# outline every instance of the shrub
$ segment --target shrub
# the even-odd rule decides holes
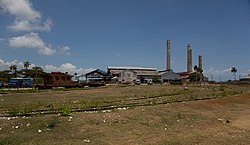
[[[72,110],[71,107],[67,106],[63,106],[65,107],[61,108],[60,114],[62,115],[60,116],[69,116],[70,115]]]

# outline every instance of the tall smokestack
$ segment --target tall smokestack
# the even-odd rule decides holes
[[[192,51],[191,44],[188,44],[187,47],[187,72],[191,72],[192,70]]]
[[[170,40],[167,40],[167,63],[166,70],[170,70],[171,68],[170,67],[170,62],[171,64],[170,60],[171,62],[170,57]]]
[[[202,56],[200,54],[198,57],[198,67],[202,69]]]

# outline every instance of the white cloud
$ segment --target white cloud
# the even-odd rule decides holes
[[[231,73],[231,68],[229,68],[222,70],[217,70],[212,67],[207,70],[204,70],[204,73],[208,73],[218,75]]]
[[[56,50],[51,47],[53,46],[49,45],[46,45],[42,39],[41,39],[37,33],[35,33],[31,32],[31,33],[22,36],[14,37],[9,39],[9,43],[10,47],[15,48],[28,48],[37,49],[40,54],[45,55],[51,55],[57,52],[56,51]]]
[[[13,23],[9,26],[8,27],[9,29],[13,31],[18,31],[16,32],[21,31],[51,31],[52,21],[49,19],[48,19],[43,23],[36,19],[34,20],[20,20],[16,19],[14,23]]]
[[[63,73],[67,72],[72,75],[76,73],[79,74],[85,74],[89,72],[95,70],[92,68],[85,69],[83,68],[78,68],[74,65],[70,63],[66,63],[64,64],[60,65],[62,66],[46,65],[42,66],[43,69],[47,72],[56,72],[60,71],[61,72],[65,72]]]
[[[0,70],[9,70],[9,66],[14,65],[16,65],[19,70],[24,68],[24,66],[23,62],[21,62],[17,60],[15,60],[11,62],[5,62],[4,60],[0,59]],[[35,65],[31,63],[32,64],[28,67],[31,68],[35,66]]]
[[[63,72],[63,73],[67,72],[72,75],[74,75],[74,73],[76,73],[80,75],[81,74],[85,74],[96,69],[91,68],[86,69],[82,68],[78,68],[74,65],[70,63],[66,63],[59,66],[55,66],[50,64],[47,64],[40,67],[46,72]],[[3,60],[0,57],[0,71],[3,70],[9,70],[9,66],[14,64],[17,65],[18,70],[22,69],[24,68],[23,64],[24,63],[17,60],[15,60],[11,62],[7,62]],[[32,62],[29,68],[31,68],[37,65],[34,64]]]
[[[11,38],[7,39],[1,39],[0,37],[0,41],[8,40],[10,47],[15,48],[29,48],[36,49],[40,54],[45,55],[51,55],[56,53],[66,55],[71,55],[70,52],[70,47],[66,46],[59,47],[57,51],[56,49],[52,47],[52,45],[46,43],[41,39],[37,33],[32,33],[35,31],[51,31],[51,28],[53,24],[50,18],[44,19],[40,12],[34,9],[34,8],[31,1],[29,0],[0,0],[0,14],[7,13],[8,13],[16,18],[15,19],[13,23],[8,26],[9,29],[14,32],[21,32],[19,31],[31,32],[31,33],[21,36]]]
[[[217,81],[221,81],[232,80],[233,78],[233,76],[231,72],[231,68],[227,68],[222,70],[213,69],[215,68],[211,67],[207,70],[204,70],[204,72],[205,76],[209,77],[210,81],[211,79]]]
[[[43,55],[52,55],[56,53],[66,55],[71,55],[70,50],[71,49],[67,46],[63,46],[57,49],[53,48],[51,44],[47,44],[41,39],[37,33],[35,33],[31,32],[31,33],[26,34],[22,36],[19,36],[11,38],[8,41],[10,47],[15,48],[27,48],[36,49],[38,52],[39,53]]]
[[[32,3],[31,4],[30,0],[0,0],[0,8],[1,8],[3,12],[8,13],[14,16],[15,17],[15,21],[9,26],[8,27],[10,30],[15,31],[50,31],[52,26],[53,25],[51,20],[49,18],[44,22],[43,23],[42,16],[39,12],[34,9]]]
[[[62,46],[64,47],[59,48],[58,53],[60,54],[67,55],[71,55],[70,50],[71,49],[67,46]]]

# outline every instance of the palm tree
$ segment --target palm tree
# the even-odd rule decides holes
[[[231,72],[234,76],[234,80],[236,80],[236,74],[237,70],[236,67],[232,67],[231,70]]]
[[[28,67],[32,64],[28,61],[24,61],[23,63],[24,65],[24,67],[27,71]]]
[[[14,64],[9,67],[12,72],[13,72],[15,77],[17,77],[17,65]]]

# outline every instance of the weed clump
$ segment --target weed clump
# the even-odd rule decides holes
[[[60,115],[63,116],[69,116],[70,115],[72,110],[71,107],[67,106],[64,106],[64,107],[60,109]]]

